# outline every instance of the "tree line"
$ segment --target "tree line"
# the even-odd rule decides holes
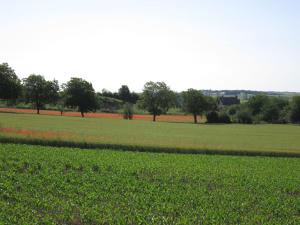
[[[41,75],[32,74],[21,81],[10,66],[6,62],[0,65],[0,99],[9,100],[23,99],[26,102],[31,104],[36,109],[38,114],[43,107],[47,104],[56,104],[59,108],[62,115],[65,107],[80,111],[82,118],[86,112],[95,111],[103,106],[100,103],[102,98],[111,99],[117,99],[124,104],[124,118],[131,119],[133,112],[132,105],[137,105],[138,107],[147,111],[153,116],[153,121],[156,121],[156,117],[162,114],[166,114],[171,107],[181,108],[184,112],[193,115],[194,123],[198,123],[197,116],[205,116],[208,123],[229,123],[233,122],[242,123],[290,123],[300,123],[300,96],[295,96],[292,100],[276,97],[271,97],[264,95],[257,95],[249,99],[249,101],[238,105],[224,107],[220,107],[218,103],[219,99],[214,97],[206,96],[199,90],[193,89],[189,89],[180,93],[175,93],[165,82],[147,82],[144,86],[142,93],[138,94],[130,91],[127,85],[122,85],[117,93],[113,93],[104,89],[101,93],[96,93],[91,83],[81,78],[74,77],[64,84],[60,85],[57,80],[48,81]]]

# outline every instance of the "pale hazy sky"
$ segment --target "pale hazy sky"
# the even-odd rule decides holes
[[[93,83],[95,89],[99,91],[103,88],[115,91],[123,84],[127,84],[133,91],[141,91],[146,81],[165,81],[173,90],[180,91],[188,88],[207,89],[240,89],[290,91],[300,91],[300,0],[181,0],[127,0],[48,0],[0,0],[0,63],[6,62],[15,69],[18,76],[23,78],[32,73],[44,75],[48,79],[56,78],[60,83],[68,81],[71,76],[81,77]]]

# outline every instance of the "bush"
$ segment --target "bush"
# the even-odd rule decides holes
[[[290,112],[291,110],[289,106],[287,106],[282,110],[281,110],[278,121],[278,123],[285,124],[290,122],[290,116],[291,112]]]
[[[218,113],[215,111],[210,111],[212,112],[208,112],[206,115],[207,123],[218,123],[219,119]]]
[[[269,104],[264,105],[262,109],[262,120],[269,123],[278,123],[279,118],[280,114],[280,110],[278,106],[274,104],[269,103]]]
[[[219,116],[219,123],[231,123],[231,121],[230,116],[226,113],[220,113]]]
[[[286,98],[276,97],[269,97],[269,101],[266,102],[263,106],[261,110],[261,115],[262,113],[261,119],[266,122],[271,123],[283,123],[282,112],[283,111],[288,107],[289,103],[287,99]]]
[[[240,107],[239,105],[231,105],[233,106],[229,106],[227,111],[230,116],[232,116],[237,115],[235,114],[239,111]]]
[[[248,124],[252,124],[253,122],[253,118],[251,112],[250,113],[249,109],[243,109],[237,113],[237,119],[238,123]]]
[[[133,119],[133,109],[132,104],[128,103],[126,103],[124,104],[123,113],[123,118],[128,120],[129,118],[129,120]]]
[[[219,113],[215,111],[212,111],[206,114],[207,122],[208,123],[231,123],[231,120],[228,114],[224,112],[220,113]]]
[[[250,114],[256,115],[262,112],[262,110],[263,106],[267,104],[270,100],[270,98],[268,96],[259,94],[261,95],[258,95],[251,97],[247,103],[248,106],[252,113]],[[244,114],[246,113],[244,112],[243,112]]]

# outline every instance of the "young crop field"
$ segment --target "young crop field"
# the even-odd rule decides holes
[[[247,157],[234,156],[222,156],[144,153],[103,150],[91,150],[34,146],[10,144],[0,144],[0,224],[300,224],[300,162],[298,158]]]
[[[242,125],[238,124],[222,125],[214,125],[183,123],[140,121],[133,121],[98,118],[87,118],[41,115],[0,113],[0,141],[4,142],[27,143],[33,143],[66,146],[116,148],[128,150],[146,151],[185,152],[189,153],[202,152],[208,153],[269,155],[300,156],[300,126],[296,125]]]

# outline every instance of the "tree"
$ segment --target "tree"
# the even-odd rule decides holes
[[[183,92],[183,97],[184,101],[183,104],[183,108],[187,113],[191,113],[193,115],[195,125],[197,122],[197,115],[201,115],[208,109],[208,105],[207,101],[205,97],[200,90],[190,89],[186,90],[188,91]]]
[[[300,96],[294,96],[291,105],[291,114],[290,116],[291,122],[296,123],[300,123]]]
[[[261,109],[262,119],[267,122],[272,123],[279,123],[281,119],[282,115],[282,111],[287,107],[289,103],[287,99],[278,97],[269,97],[269,100],[265,102]]]
[[[31,74],[28,78],[27,78],[23,80],[25,96],[26,101],[32,103],[37,110],[37,114],[39,114],[40,109],[46,104],[52,103],[56,102],[59,96],[58,94],[59,88],[58,81],[55,80],[51,81],[46,81],[44,77],[40,75]]]
[[[122,85],[118,92],[119,98],[121,100],[125,102],[131,102],[131,94],[129,89],[127,85]]]
[[[251,97],[248,102],[248,105],[249,107],[252,111],[253,115],[257,115],[257,114],[261,113],[264,106],[265,105],[269,102],[269,97],[265,95],[257,95],[252,97]]]
[[[139,99],[139,94],[138,94],[134,92],[131,93],[131,98],[130,102],[133,104],[136,104]]]
[[[246,107],[242,108],[237,112],[237,119],[238,123],[248,124],[252,124],[253,123],[253,119],[252,114],[248,108]]]
[[[15,99],[20,95],[21,91],[21,83],[14,71],[7,63],[3,63],[1,64],[0,65],[0,98],[8,100],[9,99]]]
[[[279,106],[270,101],[269,103],[265,104],[262,108],[262,119],[265,121],[269,123],[277,123],[279,119],[280,115],[280,110]]]
[[[145,84],[141,98],[140,106],[144,109],[146,110],[153,115],[153,121],[156,121],[156,116],[158,116],[167,112],[169,108],[173,105],[175,96],[172,90],[163,82],[154,82],[150,81]]]
[[[131,103],[126,103],[124,104],[123,113],[123,118],[129,120],[133,119],[133,107]]]
[[[63,116],[63,112],[65,111],[66,104],[65,106],[66,99],[65,101],[65,93],[66,92],[63,91],[59,92],[59,97],[57,103],[58,109],[60,112],[61,116]]]
[[[106,89],[103,89],[101,95],[105,97],[108,97],[112,98],[119,99],[119,94],[115,92],[114,93]]]
[[[77,107],[79,112],[81,112],[81,116],[84,117],[84,113],[95,110],[97,108],[97,104],[96,95],[93,87],[92,84],[80,78],[71,78],[71,80],[64,85],[65,99],[65,105],[68,106],[73,107]]]

